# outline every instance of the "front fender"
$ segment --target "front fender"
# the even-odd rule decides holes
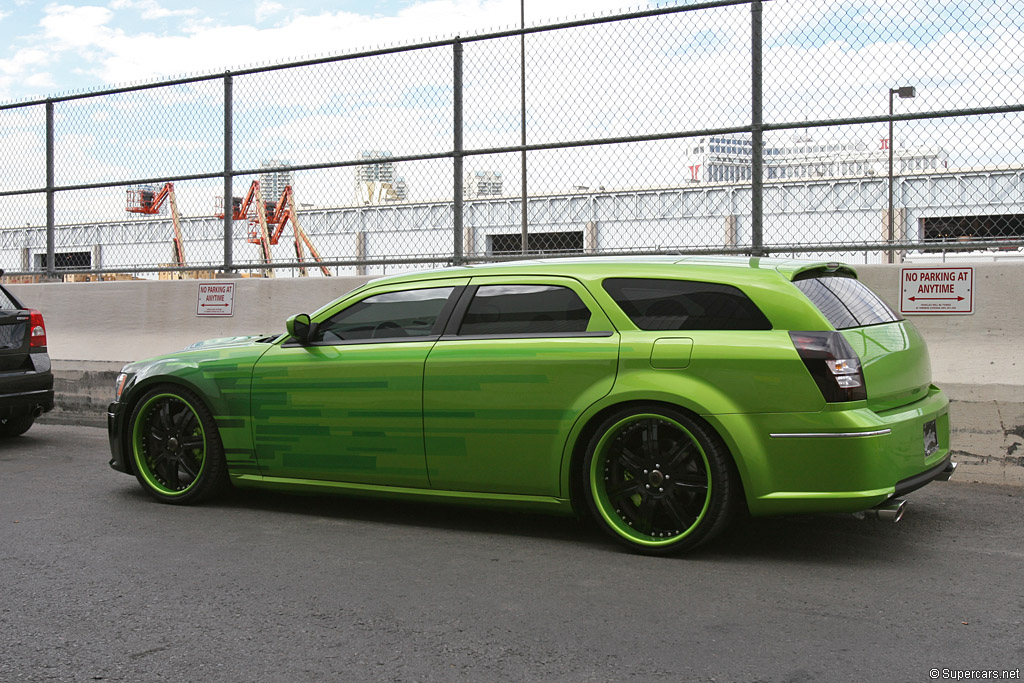
[[[254,344],[242,346],[188,350],[130,364],[123,369],[131,377],[119,400],[125,412],[125,430],[131,412],[138,401],[150,388],[162,384],[172,384],[191,391],[203,400],[212,413],[223,445],[228,467],[232,474],[257,472],[251,426],[250,394],[253,368],[257,360],[270,348],[270,344]]]

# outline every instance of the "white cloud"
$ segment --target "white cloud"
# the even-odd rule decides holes
[[[21,81],[22,84],[41,89],[52,88],[55,84],[52,74],[45,72],[37,72],[24,77]]]
[[[173,10],[165,8],[153,0],[114,0],[108,6],[113,9],[131,9],[138,10],[142,19],[147,20],[159,19],[177,16],[196,16],[201,14],[201,10],[197,8],[186,8]]]
[[[285,6],[277,2],[274,2],[270,0],[265,0],[259,3],[255,10],[255,17],[257,22],[261,23],[272,16],[278,14],[284,10]]]
[[[406,7],[390,18],[341,11],[316,15],[297,14],[278,26],[263,29],[242,24],[214,24],[208,17],[180,25],[176,33],[129,33],[113,26],[114,12],[105,7],[93,6],[49,5],[41,23],[44,41],[54,52],[77,52],[84,68],[102,83],[113,85],[157,77],[205,71],[210,72],[257,63],[280,62],[315,55],[345,53],[387,45],[415,42],[438,36],[467,35],[519,22],[519,2],[514,0],[433,0]],[[559,16],[596,13],[622,6],[619,0],[567,0],[529,9],[528,20],[532,24]],[[195,9],[167,10],[151,0],[115,0],[108,6],[116,10],[139,9],[147,19],[171,16],[196,16]],[[267,0],[255,8],[259,21],[284,8],[278,3]]]
[[[47,64],[49,61],[49,53],[41,49],[35,48],[20,50],[10,59],[0,60],[0,73],[15,75],[23,74],[27,71]]]
[[[48,5],[40,24],[44,30],[43,36],[49,49],[60,52],[87,48],[97,45],[101,45],[115,34],[107,25],[115,14],[105,7],[87,6],[77,7],[69,5]]]

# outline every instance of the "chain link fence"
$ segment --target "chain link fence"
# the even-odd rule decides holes
[[[301,62],[0,106],[0,132],[6,159],[0,175],[0,268],[17,277],[211,277],[223,271],[257,276],[369,274],[446,264],[545,255],[649,253],[719,253],[816,256],[871,263],[1024,256],[1024,6],[981,0],[953,5],[939,0],[898,0],[887,3],[764,2],[752,1],[693,3]]]

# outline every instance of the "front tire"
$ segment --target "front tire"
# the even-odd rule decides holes
[[[223,449],[212,414],[200,398],[184,388],[173,386],[158,386],[147,392],[136,404],[128,423],[131,455],[136,476],[143,488],[159,501],[174,504],[186,504],[198,502],[220,491],[227,485],[227,472]]]
[[[584,482],[589,507],[598,524],[617,540],[638,552],[660,555],[689,550],[713,538],[728,524],[740,494],[738,480],[729,452],[723,441],[706,423],[679,410],[661,405],[652,404],[625,408],[612,415],[601,424],[588,444],[583,468]]]

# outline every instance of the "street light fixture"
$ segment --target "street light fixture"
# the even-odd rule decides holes
[[[895,146],[893,134],[894,96],[898,95],[901,99],[915,98],[916,94],[916,88],[912,86],[904,86],[896,88],[889,88],[888,152],[888,233],[887,240],[890,246],[887,259],[888,263],[895,263],[895,256],[893,248],[894,240],[894,205],[893,198],[894,176],[894,150]]]

